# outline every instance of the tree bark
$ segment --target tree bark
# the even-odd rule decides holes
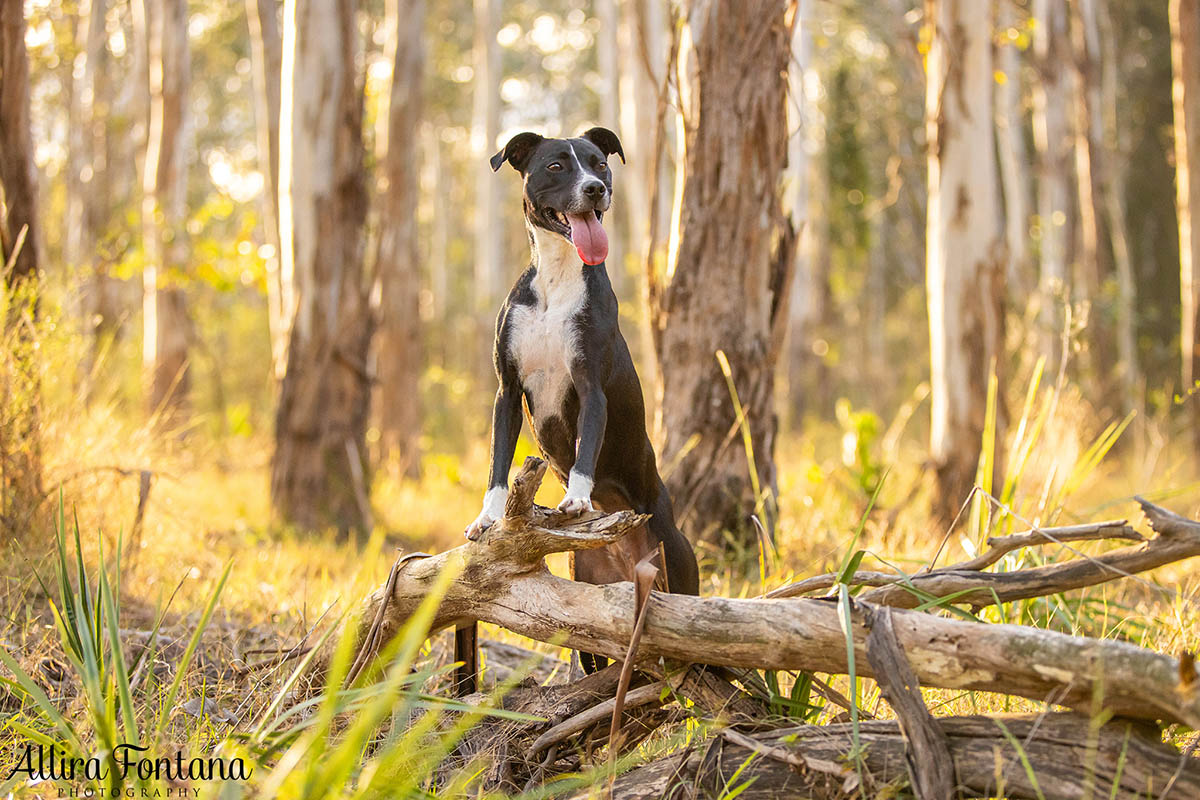
[[[294,283],[296,310],[290,329],[285,372],[276,417],[276,447],[272,465],[271,496],[276,514],[286,522],[305,529],[334,527],[342,532],[371,528],[365,449],[365,434],[370,388],[366,357],[373,330],[363,260],[363,232],[367,204],[362,165],[363,95],[356,81],[355,58],[357,49],[356,0],[286,0],[280,130],[280,217],[283,279]]]
[[[718,537],[723,529],[753,541],[757,533],[749,518],[753,513],[770,530],[775,518],[775,441],[774,374],[787,322],[797,232],[781,205],[782,178],[787,159],[787,73],[796,5],[782,0],[761,0],[748,4],[721,0],[685,4],[684,44],[679,53],[680,115],[684,137],[684,188],[677,202],[677,225],[664,284],[651,291],[657,358],[662,383],[661,424],[664,462],[677,464],[667,479],[681,526],[694,537]],[[735,399],[718,358],[719,352],[727,361]]]
[[[1169,7],[1172,47],[1176,195],[1180,248],[1182,311],[1182,371],[1184,392],[1193,392],[1189,399],[1194,441],[1200,447],[1200,397],[1193,391],[1200,376],[1200,275],[1200,182],[1200,0],[1171,0]]]
[[[147,5],[151,10],[148,28],[149,38],[150,122],[144,171],[142,217],[146,259],[143,274],[143,357],[149,412],[177,419],[184,409],[189,389],[189,346],[193,334],[182,281],[188,270],[189,252],[186,227],[187,205],[187,152],[189,140],[188,97],[190,77],[186,0],[154,0]]]
[[[988,0],[936,0],[927,19],[934,29],[929,57],[926,111],[928,154],[927,283],[931,351],[931,454],[937,474],[936,512],[947,520],[953,518],[973,486],[981,451],[989,373],[1000,370],[1004,339],[1004,285],[1007,255],[999,215],[992,115],[992,68],[990,27],[979,22],[991,18]],[[1002,398],[998,398],[996,444],[1003,442],[1004,418]]]
[[[30,326],[38,311],[39,279],[39,254],[34,154],[31,136],[29,69],[25,45],[26,26],[23,0],[0,0],[0,270],[4,270],[1,289],[5,293],[7,314],[0,322],[0,338],[5,344],[0,360],[0,536],[25,536],[32,524],[31,515],[42,492],[38,404],[40,391],[34,337]]]
[[[20,282],[38,279],[40,234],[36,221],[37,196],[30,117],[29,66],[26,55],[24,5],[22,0],[2,0],[0,7],[0,177],[3,241],[0,250],[5,266],[11,258],[24,228],[24,241],[6,278],[6,287],[13,288]]]
[[[263,225],[266,242],[272,253],[264,259],[266,268],[269,330],[272,348],[272,371],[277,381],[282,378],[286,361],[287,336],[294,307],[293,286],[284,285],[280,268],[281,248],[278,218],[279,200],[279,130],[282,57],[282,41],[279,26],[277,0],[246,0],[246,13],[251,45],[255,103],[256,141],[259,169],[264,178],[263,209]]]
[[[1066,355],[1060,352],[1063,318],[1061,307],[1072,298],[1068,267],[1071,262],[1068,240],[1071,205],[1071,143],[1068,112],[1071,106],[1066,82],[1068,78],[1069,46],[1066,3],[1061,0],[1034,0],[1033,15],[1038,24],[1034,32],[1034,52],[1038,70],[1033,89],[1033,128],[1038,170],[1037,207],[1040,232],[1040,286],[1042,351],[1048,356],[1048,367],[1052,375],[1058,368],[1058,361]]]
[[[420,276],[417,237],[418,171],[418,134],[422,108],[424,0],[388,0],[386,22],[388,38],[384,55],[393,64],[389,98],[381,116],[387,119],[387,129],[378,159],[382,172],[378,194],[380,206],[376,268],[380,291],[378,350],[376,361],[379,380],[376,394],[381,441],[380,460],[397,474],[414,478],[419,476],[421,419],[419,396],[419,379],[422,366],[419,309]]]

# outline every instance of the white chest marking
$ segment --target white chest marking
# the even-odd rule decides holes
[[[567,391],[571,385],[570,366],[578,354],[578,334],[574,319],[586,304],[586,289],[582,272],[583,266],[572,245],[556,235],[534,228],[536,273],[532,285],[538,301],[532,306],[515,305],[509,312],[510,348],[522,385],[531,396],[536,422],[558,414]]]

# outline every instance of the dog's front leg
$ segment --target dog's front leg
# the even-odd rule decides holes
[[[577,425],[578,439],[576,458],[569,475],[566,495],[558,508],[565,512],[575,514],[593,510],[591,499],[597,463],[605,432],[607,417],[607,400],[602,388],[587,376],[574,376],[576,388],[580,398],[580,411]]]
[[[468,539],[475,540],[503,515],[508,493],[507,480],[521,426],[521,390],[518,382],[511,375],[507,381],[503,375],[494,403],[491,446],[491,462],[488,487],[480,514],[467,528],[465,534]]]

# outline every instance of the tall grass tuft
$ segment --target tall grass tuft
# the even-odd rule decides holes
[[[181,686],[230,570],[226,569],[211,594],[169,688],[152,704],[147,698],[140,707],[134,704],[134,690],[120,640],[121,545],[111,568],[102,562],[91,580],[83,559],[78,522],[74,523],[69,541],[61,493],[54,542],[55,593],[37,576],[49,602],[61,648],[74,673],[85,714],[67,716],[7,649],[0,648],[0,660],[15,678],[3,680],[21,703],[20,711],[7,721],[7,726],[31,742],[53,750],[57,757],[86,760],[95,757],[106,764],[103,776],[80,781],[84,787],[111,793],[131,789],[151,789],[154,783],[148,778],[124,771],[118,757],[123,745],[148,748],[136,758],[155,758],[167,755],[166,728]],[[153,659],[153,637],[139,659]],[[13,790],[17,777],[0,787],[0,794]],[[75,545],[73,555],[68,552],[69,544]]]

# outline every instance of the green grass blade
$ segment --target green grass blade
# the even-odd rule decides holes
[[[152,746],[160,741],[185,675],[199,645],[203,634],[215,610],[219,597],[232,568],[232,560],[226,565],[208,600],[195,630],[176,669],[176,674],[160,707],[153,733],[150,739]]]
[[[112,588],[107,579],[107,570],[102,568],[100,572],[100,593],[104,606],[104,611],[113,671],[113,678],[118,694],[124,726],[124,742],[140,746],[140,734],[133,704],[129,675],[125,661],[119,634],[119,597],[115,596]],[[120,571],[120,561],[118,557],[117,564],[118,576]]]
[[[37,709],[54,727],[62,740],[68,741],[76,752],[82,753],[84,749],[80,738],[70,722],[59,710],[28,673],[27,674],[5,648],[0,647],[0,660],[35,705]]]

